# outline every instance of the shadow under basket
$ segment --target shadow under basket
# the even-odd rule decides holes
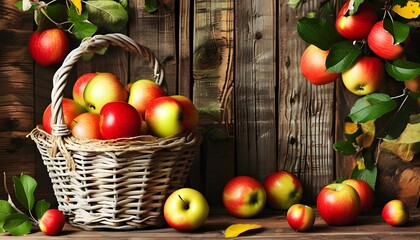
[[[70,155],[74,164],[70,167],[66,155],[59,151],[52,158],[50,151],[53,147],[53,136],[43,131],[39,125],[29,135],[35,142],[50,176],[59,208],[68,218],[70,224],[86,230],[103,229],[139,229],[162,226],[165,222],[163,216],[163,206],[166,199],[172,192],[184,185],[194,158],[201,140],[201,135],[195,131],[169,138],[157,138],[150,136],[141,136],[133,138],[113,140],[83,140],[70,136],[63,138],[62,144]]]

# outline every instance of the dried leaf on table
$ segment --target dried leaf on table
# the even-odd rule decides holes
[[[234,224],[228,227],[225,232],[225,238],[232,238],[236,237],[245,232],[250,230],[262,228],[262,226],[258,224],[244,224],[240,223],[238,224]]]

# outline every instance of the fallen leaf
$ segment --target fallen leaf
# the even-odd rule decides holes
[[[80,16],[82,11],[82,5],[81,0],[71,0],[72,4],[75,6],[77,14]]]
[[[399,15],[407,19],[411,19],[416,18],[420,15],[420,9],[419,2],[412,1],[408,1],[405,6],[396,5],[393,7],[393,11],[395,12]]]
[[[244,224],[240,223],[238,224],[234,224],[228,227],[225,232],[225,238],[232,238],[236,237],[242,233],[243,233],[250,230],[262,228],[262,226],[258,224]]]

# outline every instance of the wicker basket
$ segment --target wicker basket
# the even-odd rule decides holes
[[[201,135],[195,131],[168,138],[158,138],[151,136],[140,136],[132,138],[109,140],[84,140],[73,137],[64,122],[62,107],[63,91],[66,85],[66,80],[72,67],[84,53],[94,53],[110,45],[118,46],[130,52],[138,53],[148,61],[155,74],[157,83],[164,84],[163,72],[153,53],[148,49],[122,34],[110,34],[106,35],[97,35],[82,42],[79,47],[70,52],[54,76],[51,96],[52,100],[52,126],[53,130],[51,135],[42,130],[38,125],[29,135],[35,142],[49,173],[57,200],[59,209],[67,215],[70,224],[87,230],[102,229],[140,229],[148,227],[158,227],[164,224],[163,213],[163,204],[170,193],[184,185],[192,163],[201,141]]]

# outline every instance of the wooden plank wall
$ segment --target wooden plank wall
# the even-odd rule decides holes
[[[165,69],[168,93],[185,95],[193,100],[200,112],[200,129],[204,137],[199,155],[193,165],[187,185],[201,190],[212,205],[220,205],[223,185],[235,175],[249,175],[263,181],[266,175],[277,170],[293,171],[304,183],[305,190],[304,201],[312,204],[319,189],[336,177],[348,177],[355,160],[337,156],[331,146],[334,141],[341,138],[339,134],[344,116],[355,96],[344,94],[341,83],[316,87],[310,84],[302,77],[299,67],[300,56],[307,45],[297,36],[296,21],[309,12],[317,10],[322,0],[306,1],[298,10],[291,9],[286,1],[248,0],[239,1],[231,0],[185,0],[173,1],[173,9],[150,14],[144,8],[144,0],[129,1],[130,22],[123,33],[153,50]],[[34,27],[29,14],[23,14],[14,7],[15,0],[1,1],[0,35],[3,48],[0,54],[0,81],[4,84],[0,91],[0,171],[8,174],[9,178],[22,172],[33,174],[39,182],[38,196],[54,202],[48,176],[33,143],[24,136],[41,120],[44,108],[49,104],[52,85],[52,77],[57,67],[41,67],[31,61],[27,44]],[[91,71],[110,71],[117,75],[124,84],[142,78],[152,78],[152,73],[144,59],[137,55],[112,47],[104,56],[95,56],[91,61],[78,61],[67,85],[72,85],[78,75]],[[73,40],[73,47],[78,47],[78,42]],[[70,96],[70,87],[64,93]],[[1,198],[5,196],[1,186]]]

